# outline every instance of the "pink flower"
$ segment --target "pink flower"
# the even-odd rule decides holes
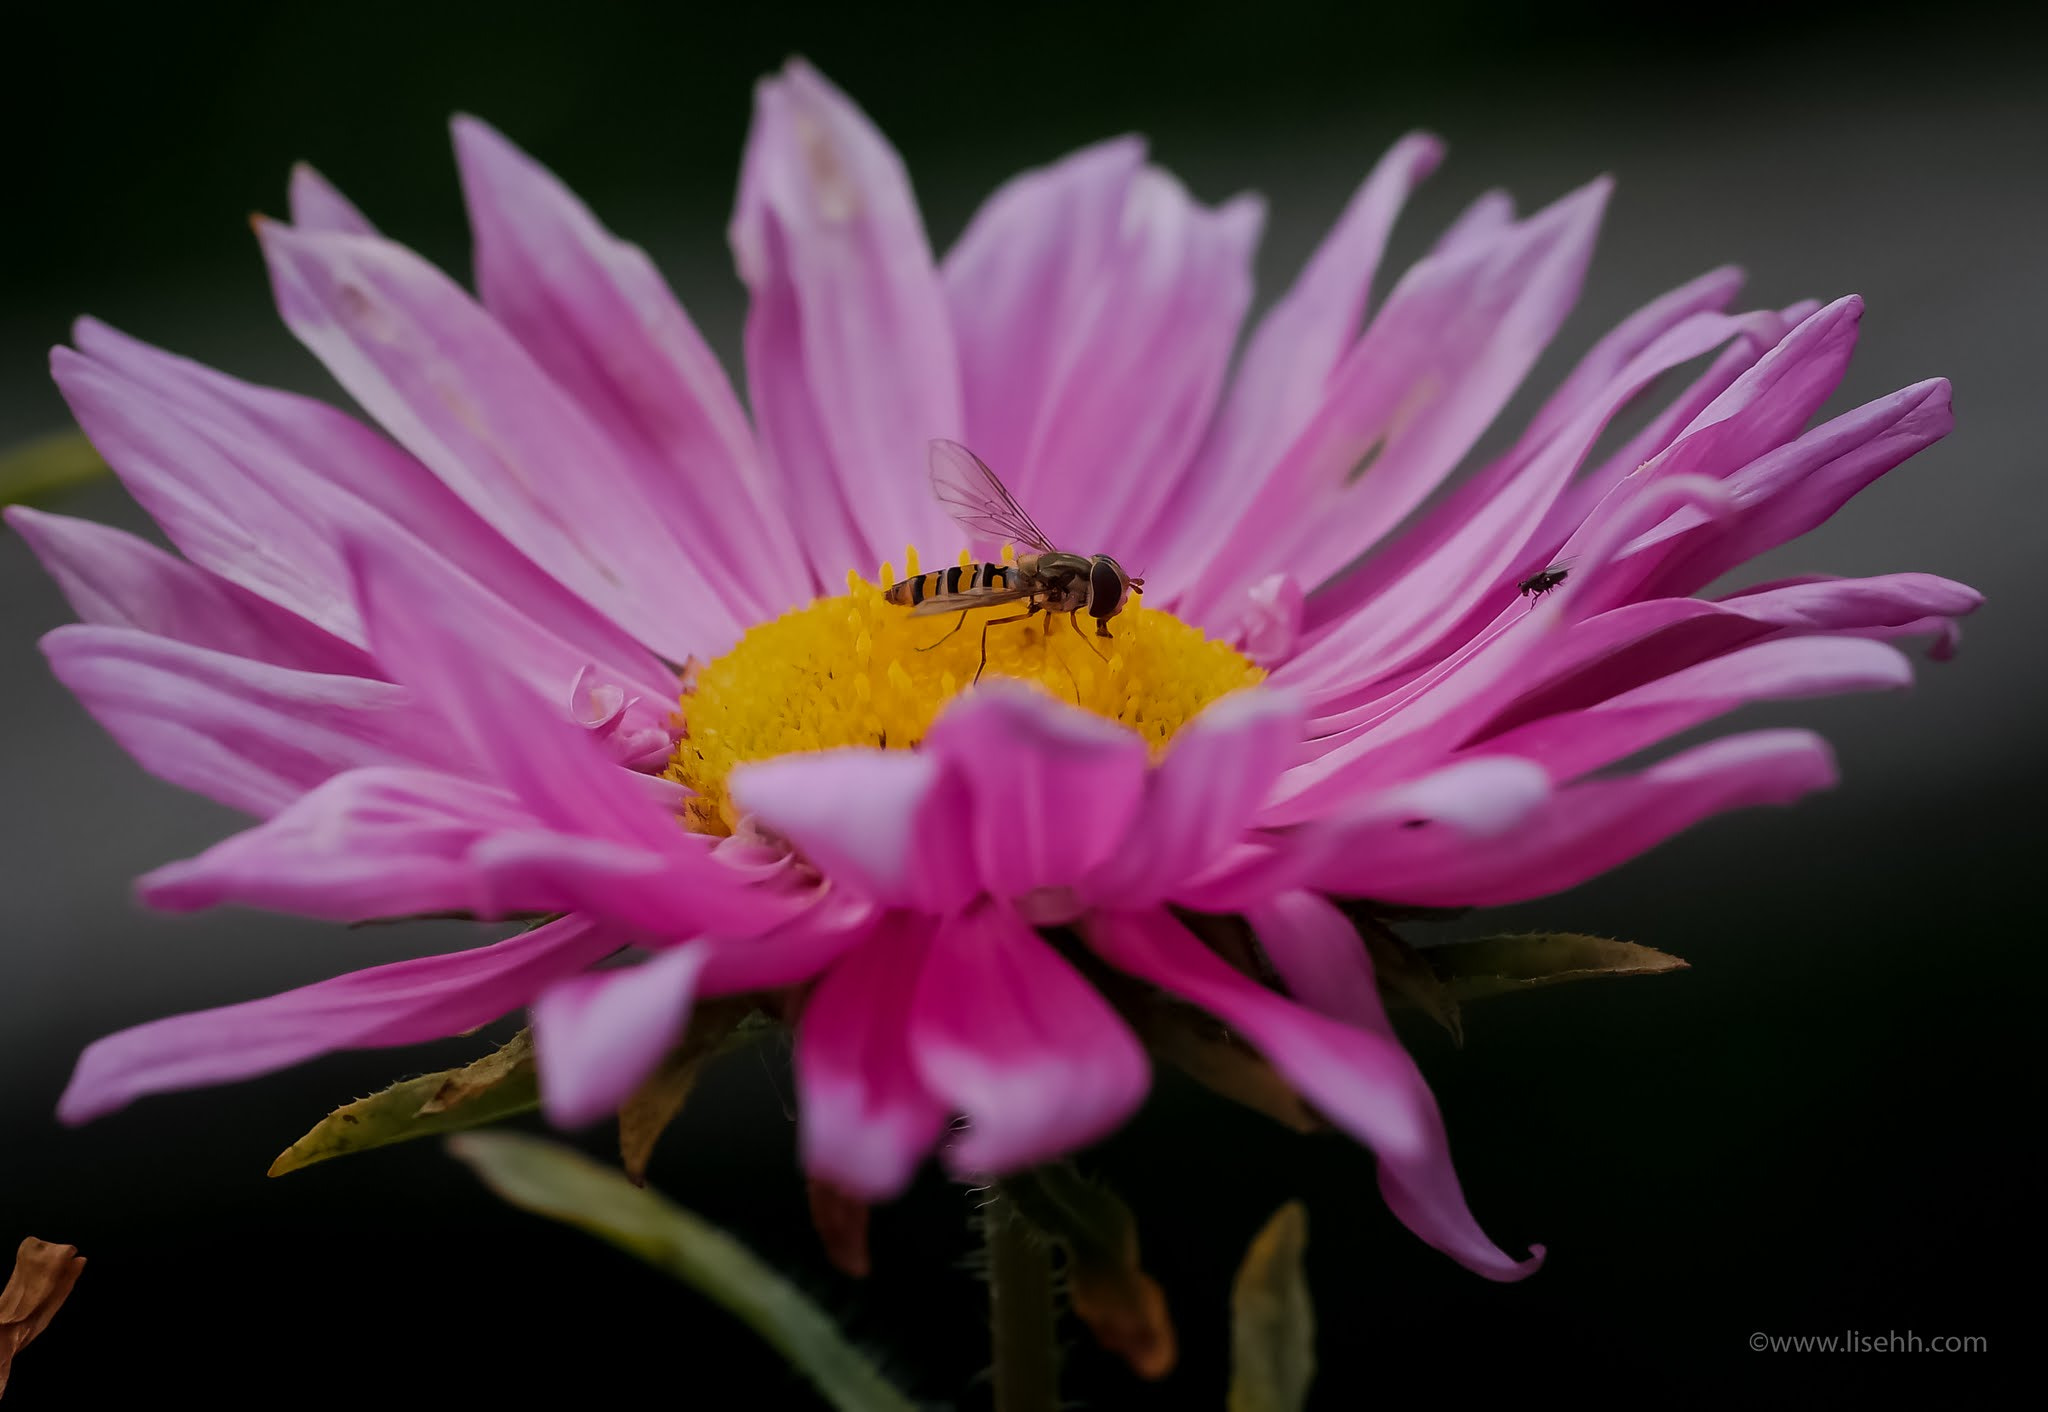
[[[1434,1101],[1382,1012],[1367,956],[1331,897],[1426,905],[1504,904],[1569,888],[1721,809],[1788,802],[1833,780],[1826,747],[1796,730],[1739,734],[1621,774],[1607,768],[1744,702],[1906,684],[1898,636],[1951,632],[1978,595],[1931,575],[1796,579],[1697,598],[1722,573],[1806,531],[1950,426],[1947,385],[1931,380],[1805,430],[1844,372],[1859,301],[1727,315],[1739,275],[1715,270],[1634,314],[1589,351],[1509,450],[1432,504],[1553,335],[1577,293],[1608,187],[1598,181],[1525,219],[1486,196],[1370,309],[1369,290],[1395,214],[1441,153],[1427,136],[1398,142],[1236,359],[1262,208],[1248,197],[1209,210],[1118,139],[1005,185],[936,264],[897,156],[840,92],[800,64],[761,85],[731,236],[752,301],[745,346],[751,417],[651,264],[499,134],[464,118],[454,136],[476,238],[480,302],[371,226],[309,170],[294,174],[291,223],[259,228],[284,320],[384,431],[316,402],[238,382],[85,321],[53,368],[84,429],[185,557],[78,520],[11,512],[85,621],[45,640],[55,671],[146,769],[259,817],[256,827],[141,881],[147,901],[178,910],[235,902],[343,920],[440,912],[558,918],[498,944],[367,970],[265,1000],[146,1024],[89,1048],[60,1106],[76,1122],[148,1093],[237,1079],[337,1048],[422,1042],[531,1004],[549,1114],[579,1124],[616,1107],[677,1037],[697,996],[809,985],[795,1049],[805,1164],[863,1199],[896,1193],[934,1146],[962,1173],[1008,1170],[1092,1141],[1129,1115],[1149,1082],[1139,1042],[1049,935],[1220,1016],[1336,1124],[1374,1148],[1389,1205],[1420,1237],[1494,1279],[1528,1274],[1466,1211]],[[1047,618],[988,630],[990,678],[969,691],[977,631],[945,640],[860,579],[909,541],[946,555],[964,542],[926,483],[927,440],[971,444],[1066,548],[1114,553],[1149,583],[1103,643]],[[1175,910],[1245,915],[1286,994],[1250,979],[1195,938]],[[1588,456],[1605,426],[1664,372],[1706,358],[1705,370],[1619,451]],[[1531,602],[1516,586],[1556,563],[1565,577]],[[652,956],[637,967],[589,968],[628,944]]]

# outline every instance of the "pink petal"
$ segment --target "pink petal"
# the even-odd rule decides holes
[[[1520,609],[1516,583],[1549,562],[1553,545],[1532,545],[1529,537],[1568,488],[1571,478],[1614,416],[1660,375],[1711,350],[1737,332],[1737,321],[1703,312],[1670,327],[1615,374],[1544,446],[1497,483],[1488,498],[1472,502],[1456,520],[1445,519],[1434,542],[1411,535],[1381,573],[1369,568],[1360,576],[1374,580],[1370,601],[1283,668],[1278,679],[1307,686],[1376,682],[1435,659],[1475,637],[1502,614]]]
[[[698,987],[705,996],[780,989],[810,981],[852,949],[863,944],[878,926],[888,924],[888,913],[848,893],[828,889],[792,920],[757,936],[739,938],[717,937],[703,941],[709,956]]]
[[[1861,580],[1802,580],[1756,586],[1717,602],[1688,599],[1660,599],[1624,605],[1571,625],[1544,655],[1540,672],[1466,741],[1491,741],[1531,721],[1581,711],[1762,639],[1821,633],[1905,633],[1930,619],[1940,620],[1972,610],[1982,597],[1966,586],[1930,575],[1900,574]]]
[[[799,1099],[799,1143],[806,1171],[835,1184],[857,1199],[876,1203],[899,1195],[939,1137],[948,1117],[944,1105],[927,1090],[912,1063],[908,1040],[912,998],[932,944],[928,920],[899,913],[892,923],[834,963],[808,998],[798,1026],[794,1062]]]
[[[1010,682],[993,681],[960,697],[941,714],[922,746],[966,781],[971,809],[968,824],[980,875],[991,896],[1014,899],[1040,890],[1073,888],[1125,842],[1144,793],[1147,760],[1145,744],[1135,733],[1054,700],[1044,692]]]
[[[49,633],[41,643],[56,675],[143,767],[161,778],[229,806],[262,816],[272,815],[334,775],[363,766],[390,765],[466,768],[466,750],[398,685],[343,676],[318,675],[239,658],[125,628],[71,625]]]
[[[1331,376],[1356,339],[1372,285],[1395,221],[1413,190],[1442,162],[1443,142],[1427,133],[1411,133],[1394,144],[1364,181],[1291,286],[1253,330],[1227,398],[1203,446],[1191,489],[1203,498],[1187,504],[1182,515],[1188,530],[1202,530],[1216,495],[1239,498],[1243,485],[1267,471],[1275,454],[1304,429],[1322,404]]]
[[[310,672],[361,677],[376,677],[378,668],[366,653],[304,619],[204,569],[181,560],[130,534],[93,522],[11,505],[5,512],[7,524],[21,534],[84,623],[134,629],[227,654]]]
[[[499,325],[444,276],[399,246],[373,237],[299,231],[272,223],[259,229],[284,321],[348,391],[470,507],[562,584],[672,661],[721,649],[741,630],[703,574],[689,561],[612,442]]]
[[[1090,1143],[1118,1126],[1141,1102],[1149,1083],[1149,1065],[1138,1041],[1102,997],[1009,908],[987,904],[941,925],[920,975],[908,1022],[912,1062],[927,1091],[968,1118],[969,1128],[944,1149],[948,1167],[962,1175],[1000,1174],[1045,1161]]]
[[[533,1030],[543,1109],[550,1121],[561,1127],[581,1126],[615,1111],[680,1039],[695,997],[697,978],[706,958],[702,947],[689,946],[670,951],[639,965],[573,975],[550,985],[533,1003]]]
[[[302,229],[361,235],[374,235],[376,227],[337,189],[308,164],[301,162],[292,167],[289,185],[289,206],[292,223]]]
[[[1372,1148],[1378,1160],[1380,1189],[1393,1212],[1425,1241],[1481,1275],[1502,1281],[1524,1278],[1539,1268],[1544,1250],[1533,1246],[1529,1258],[1516,1262],[1488,1239],[1469,1213],[1452,1167],[1440,1113],[1421,1075],[1379,1015],[1373,1025],[1341,1023],[1259,987],[1237,973],[1164,912],[1101,915],[1089,925],[1090,945],[1114,964],[1210,1011],[1259,1049],[1289,1083],[1330,1120]],[[1289,910],[1267,914],[1268,931],[1285,922],[1302,922],[1325,931],[1327,920]],[[1284,951],[1306,950],[1317,938],[1303,937],[1298,948],[1281,941]]]
[[[364,641],[337,546],[345,532],[373,538],[415,558],[441,560],[531,621],[537,633],[576,645],[577,655],[642,693],[660,697],[672,691],[672,677],[644,647],[542,572],[411,457],[359,422],[322,402],[245,383],[129,338],[91,320],[80,320],[75,334],[119,416],[145,419],[138,454],[114,466],[188,557],[274,601],[315,616],[353,643]]]
[[[1210,870],[1237,844],[1280,775],[1301,737],[1304,712],[1299,699],[1278,690],[1250,690],[1229,694],[1208,707],[1175,736],[1162,762],[1146,776],[1142,803],[1119,846],[1086,883],[1082,895],[1092,903],[1129,910],[1175,895],[1178,887]]]
[[[1649,302],[1616,325],[1588,351],[1532,420],[1518,444],[1533,448],[1564,428],[1604,394],[1604,390],[1669,330],[1703,313],[1721,313],[1732,300],[1744,282],[1743,270],[1725,265],[1709,271]]]
[[[471,856],[479,842],[498,833],[532,827],[522,807],[501,789],[446,774],[413,769],[370,767],[336,776],[301,797],[261,825],[230,838],[195,858],[161,867],[139,881],[143,901],[166,910],[187,911],[230,903],[348,922],[453,911],[487,919],[514,913],[559,910],[565,899],[538,886],[533,875],[492,877]]]
[[[943,279],[960,351],[968,443],[997,469],[1059,543],[1102,545],[1139,562],[1148,553],[1146,529],[1175,491],[1212,411],[1251,292],[1251,258],[1264,212],[1256,200],[1242,198],[1214,211],[1199,207],[1171,176],[1142,166],[1142,145],[1127,138],[1083,150],[1051,167],[1015,178],[990,199],[947,258]]]
[[[1296,891],[1280,894],[1246,911],[1244,917],[1259,942],[1258,946],[1289,993],[1307,1007],[1368,1032],[1391,1035],[1391,1027],[1378,991],[1373,965],[1357,928],[1332,903],[1312,892]]]
[[[1448,260],[1463,258],[1470,252],[1485,247],[1512,225],[1516,217],[1515,203],[1511,194],[1501,189],[1491,189],[1474,198],[1439,236],[1429,252],[1432,257]]]
[[[1247,481],[1248,500],[1226,508],[1200,584],[1185,601],[1198,617],[1264,574],[1284,568],[1310,584],[1329,578],[1404,519],[1452,471],[1526,374],[1576,298],[1608,187],[1603,179],[1455,259],[1435,256],[1411,268],[1333,377],[1322,408],[1262,483]]]
[[[942,914],[959,909],[981,889],[971,845],[970,807],[965,784],[930,752],[845,749],[793,755],[740,767],[729,782],[732,797],[748,815],[791,844],[834,883],[876,901]]]
[[[1569,626],[1583,618],[1582,603],[1596,593],[1630,536],[1680,510],[1698,507],[1715,516],[1730,513],[1734,499],[1722,482],[1699,476],[1658,479],[1631,500],[1623,513],[1607,518],[1576,564],[1568,581],[1533,604],[1507,609],[1494,627],[1455,654],[1379,697],[1315,722],[1321,732],[1278,787],[1268,822],[1289,822],[1317,816],[1346,796],[1411,774],[1470,737],[1517,695],[1532,666],[1546,661]]]
[[[1497,906],[1563,891],[1621,864],[1707,817],[1739,807],[1787,804],[1836,780],[1831,754],[1820,739],[1801,731],[1766,731],[1730,737],[1690,750],[1632,776],[1587,781],[1562,789],[1514,833],[1479,845],[1456,835],[1428,829],[1386,831],[1372,847],[1331,855],[1313,881],[1318,888],[1333,893],[1422,906]]]
[[[1948,381],[1935,378],[1881,398],[1834,419],[1758,459],[1728,478],[1741,512],[1725,525],[1696,529],[1683,544],[1666,550],[1639,591],[1642,596],[1678,595],[1696,591],[1730,569],[1818,527],[1870,483],[1947,434],[1954,425]]]
[[[1765,641],[1672,673],[1584,709],[1544,717],[1483,740],[1480,749],[1538,760],[1557,779],[1569,779],[1623,758],[1745,704],[1909,686],[1912,667],[1900,652],[1882,643],[1843,636]]]
[[[318,498],[293,496],[287,483],[261,464],[263,447],[201,420],[100,363],[65,347],[51,354],[52,374],[83,430],[138,501],[189,559],[349,641],[361,640],[345,595],[337,548],[326,532]]]
[[[627,470],[681,551],[710,570],[712,583],[743,623],[770,617],[809,596],[766,568],[789,563],[796,552],[783,507],[771,502],[745,413],[718,361],[641,248],[615,238],[557,178],[483,122],[460,116],[452,128],[476,245],[476,281],[483,304],[559,386],[618,444]]]
[[[792,903],[748,887],[743,876],[722,866],[703,837],[686,834],[674,817],[653,803],[635,776],[611,763],[583,731],[555,711],[455,625],[441,620],[449,606],[435,597],[417,564],[388,554],[375,542],[350,546],[361,612],[380,661],[470,745],[475,755],[530,811],[539,830],[586,839],[597,867],[615,872],[620,895],[611,905],[681,936],[709,930],[749,936],[787,917]]]
[[[942,293],[906,174],[896,153],[850,101],[805,63],[793,60],[781,75],[760,83],[731,233],[737,264],[752,297],[745,349],[750,398],[781,506],[794,516],[816,587],[834,592],[850,567],[868,571],[909,541],[941,549],[960,539],[930,494],[924,449],[931,438],[957,436],[962,420],[957,362]]]
[[[336,1049],[411,1045],[472,1030],[528,1003],[549,980],[579,970],[621,945],[618,939],[573,916],[487,946],[376,967],[255,1001],[161,1019],[101,1039],[85,1050],[57,1109],[62,1120],[73,1125],[115,1110],[140,1096],[226,1082],[269,1072]]]
[[[1507,453],[1457,487],[1395,539],[1382,545],[1367,563],[1320,587],[1307,611],[1307,628],[1316,635],[1380,599],[1393,582],[1460,530],[1522,476],[1588,408],[1609,400],[1617,382],[1623,390],[1618,408],[1644,390],[1635,373],[1643,359],[1685,325],[1700,329],[1713,326],[1696,316],[1717,314],[1740,283],[1739,271],[1715,270],[1652,301],[1616,326],[1585,355]],[[1526,530],[1531,545],[1555,546],[1585,517],[1583,507],[1561,529],[1548,522]],[[1761,316],[1750,315],[1727,322],[1745,340]],[[1760,340],[1747,356],[1751,362],[1770,342]],[[1775,319],[1770,320],[1770,341],[1783,333]],[[1704,395],[1701,406],[1727,384],[1724,380]],[[1631,470],[1648,456],[1647,451],[1627,464]],[[1563,496],[1568,501],[1577,494],[1577,481]],[[1562,513],[1553,508],[1551,521]]]
[[[1545,543],[1562,543],[1620,483],[1667,450],[1701,414],[1793,331],[1821,308],[1817,301],[1802,301],[1776,311],[1752,311],[1741,316],[1742,335],[1639,431],[1575,484],[1569,497],[1558,507],[1537,537]]]

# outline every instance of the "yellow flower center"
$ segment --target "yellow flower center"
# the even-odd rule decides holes
[[[819,599],[751,629],[731,650],[699,671],[681,695],[682,737],[665,773],[692,791],[686,822],[699,833],[730,834],[738,821],[725,786],[734,766],[794,752],[858,745],[909,749],[919,743],[945,704],[974,682],[986,642],[984,679],[1015,677],[1137,732],[1156,753],[1182,727],[1214,699],[1263,679],[1264,672],[1230,647],[1164,611],[1144,609],[1135,594],[1110,625],[1108,638],[1095,636],[1093,618],[1041,613],[1012,623],[994,621],[1026,610],[1023,601],[971,610],[918,615],[883,598],[895,575],[886,563],[876,584],[850,572],[847,595]],[[920,572],[913,548],[906,577]]]

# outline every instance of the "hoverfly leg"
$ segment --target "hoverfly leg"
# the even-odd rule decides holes
[[[978,683],[979,679],[986,667],[987,657],[987,636],[990,629],[995,626],[1025,620],[1039,611],[1039,606],[1035,604],[1025,612],[988,620],[984,625],[981,636],[981,658],[973,682]]]
[[[964,627],[970,610],[963,610],[954,628],[932,643],[917,649],[922,652],[933,650],[942,645]]]
[[[1101,649],[1095,648],[1087,635],[1080,632],[1077,619],[1079,608],[1069,613],[1070,623],[1076,636],[1080,638],[1088,648],[1107,664],[1108,659]],[[1104,631],[1099,635],[1107,637],[1108,633]]]

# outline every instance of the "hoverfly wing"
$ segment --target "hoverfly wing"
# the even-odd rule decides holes
[[[1025,600],[1035,596],[1037,589],[1026,586],[961,592],[928,599],[913,608],[908,616],[919,617],[962,612]]]
[[[940,502],[961,527],[1000,542],[1010,542],[1038,553],[1057,552],[1048,538],[1016,501],[993,471],[965,446],[950,440],[941,439],[930,442],[930,470],[934,493]]]

